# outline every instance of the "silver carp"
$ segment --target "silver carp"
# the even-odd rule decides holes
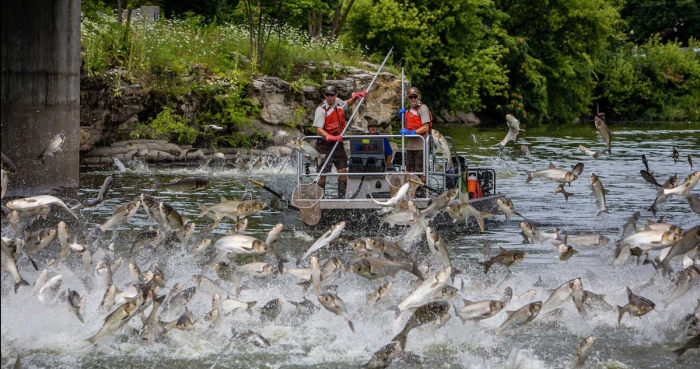
[[[45,163],[45,158],[48,156],[53,156],[56,152],[61,150],[61,148],[65,141],[65,133],[60,133],[55,136],[52,139],[46,147],[42,152],[36,159],[41,161],[43,166]]]

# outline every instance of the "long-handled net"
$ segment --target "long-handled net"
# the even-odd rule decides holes
[[[317,176],[313,182],[309,184],[302,184],[296,187],[292,194],[292,204],[298,207],[300,211],[302,219],[307,225],[314,225],[318,223],[321,217],[321,200],[324,194],[324,189],[318,186],[317,183],[321,177],[340,143],[336,142],[319,171]],[[340,136],[343,136],[352,123],[353,119],[359,110],[364,101],[364,97],[362,97],[352,114]],[[393,46],[378,69],[373,79],[365,91],[369,92],[392,52]]]
[[[324,190],[315,183],[303,184],[296,187],[292,194],[292,204],[299,209],[302,220],[308,225],[315,225],[320,221],[321,215],[321,200],[324,195]]]

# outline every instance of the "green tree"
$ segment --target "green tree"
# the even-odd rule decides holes
[[[621,16],[629,25],[630,40],[639,43],[643,43],[653,35],[658,33],[663,42],[677,40],[687,47],[690,37],[700,37],[700,1],[694,0],[627,0],[621,12]]]
[[[593,93],[596,83],[592,60],[606,52],[606,47],[613,39],[615,21],[619,18],[617,5],[613,2],[604,0],[496,0],[496,7],[507,16],[501,23],[503,30],[494,29],[494,33],[510,50],[504,61],[509,72],[511,87],[508,95],[497,107],[507,107],[505,111],[514,111],[513,105],[523,104],[524,114],[529,120],[540,121],[545,120],[569,122],[589,111],[593,101]]]
[[[680,48],[680,43],[671,42],[663,43],[659,34],[650,38],[648,42],[638,47],[630,43],[621,48],[615,53],[608,55],[596,64],[596,71],[600,80],[598,93],[601,106],[615,119],[633,120],[638,119],[658,119],[671,121],[700,119],[700,56],[691,51]],[[698,47],[698,43],[692,37],[687,41],[691,47]]]
[[[373,3],[365,2],[356,3],[349,17],[346,38],[354,43],[367,46],[370,53],[383,56],[394,45],[393,60],[405,66],[407,75],[411,82],[422,91],[423,98],[434,110],[443,108],[452,111],[479,111],[483,106],[482,99],[483,95],[498,95],[506,88],[507,82],[505,71],[499,61],[506,52],[505,48],[485,35],[489,26],[482,22],[481,15],[495,11],[488,0],[455,0],[449,1],[431,0],[405,1],[379,0]]]

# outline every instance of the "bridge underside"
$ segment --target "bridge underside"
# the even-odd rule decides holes
[[[32,1],[2,1],[0,26],[1,42],[1,150],[17,167],[17,174],[10,176],[7,196],[26,196],[50,192],[52,188],[78,187],[79,145],[80,85],[80,0],[36,0]],[[65,142],[61,150],[43,164],[37,159],[52,138],[60,133],[65,133]]]

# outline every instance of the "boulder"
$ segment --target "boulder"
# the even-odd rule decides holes
[[[456,117],[463,123],[471,125],[475,125],[480,124],[480,120],[473,114],[475,113],[468,113],[468,114],[461,111],[456,112]]]
[[[248,85],[248,95],[255,103],[259,103],[261,107],[260,117],[264,122],[272,124],[280,124],[289,123],[292,117],[290,90],[290,84],[282,79],[275,77],[262,77],[256,79]]]

